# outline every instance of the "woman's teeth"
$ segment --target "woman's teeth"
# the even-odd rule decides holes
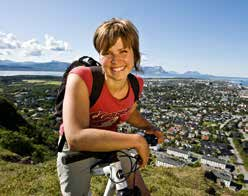
[[[116,72],[123,71],[125,68],[125,66],[121,66],[123,67],[113,68],[112,67],[112,71]]]

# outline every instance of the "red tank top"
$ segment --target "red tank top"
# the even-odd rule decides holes
[[[113,97],[109,91],[105,82],[104,84],[101,93],[95,104],[90,108],[90,128],[98,128],[110,130],[115,131],[117,130],[117,124],[124,122],[128,119],[130,114],[130,110],[134,103],[135,96],[130,83],[129,84],[129,92],[125,99],[119,100]],[[91,71],[89,67],[80,66],[75,68],[70,71],[70,74],[77,74],[85,82],[88,89],[89,94],[91,94],[92,88],[93,79]],[[140,90],[139,95],[140,96],[143,89],[144,82],[142,78],[138,76],[136,76],[139,83]],[[60,132],[63,131],[63,123],[60,128]]]

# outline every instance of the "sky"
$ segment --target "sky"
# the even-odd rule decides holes
[[[54,60],[67,62],[71,62],[81,56],[88,55],[98,59],[98,55],[93,46],[93,36],[96,29],[101,23],[114,17],[128,19],[132,21],[139,31],[140,43],[140,50],[142,55],[141,66],[162,66],[165,71],[175,71],[179,73],[183,73],[187,71],[197,71],[204,74],[209,74],[221,76],[227,76],[248,77],[248,1],[244,0],[142,0],[55,0],[0,0],[0,59],[3,60],[43,62]]]

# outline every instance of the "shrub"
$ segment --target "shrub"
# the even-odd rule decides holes
[[[5,148],[20,155],[30,155],[33,150],[32,142],[31,141],[28,137],[17,132],[7,131],[9,130],[0,129],[0,145]]]
[[[240,182],[244,182],[244,174],[238,174],[237,176],[237,180]]]
[[[37,163],[49,160],[49,158],[50,160],[52,156],[52,152],[48,149],[48,147],[41,145],[34,145],[34,150],[32,154],[32,161],[33,159],[34,163]]]
[[[191,165],[193,168],[200,167],[201,165],[200,161],[197,161]]]

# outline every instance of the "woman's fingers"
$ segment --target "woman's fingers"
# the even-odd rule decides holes
[[[137,147],[136,149],[141,158],[141,161],[139,163],[140,167],[142,168],[146,166],[148,162],[150,152],[149,151],[149,147],[144,137],[143,136],[139,136],[139,140],[136,142],[139,142]]]
[[[146,133],[149,134],[153,134],[157,137],[158,141],[159,144],[163,143],[165,138],[164,135],[164,133],[162,131],[158,130],[146,130]]]

